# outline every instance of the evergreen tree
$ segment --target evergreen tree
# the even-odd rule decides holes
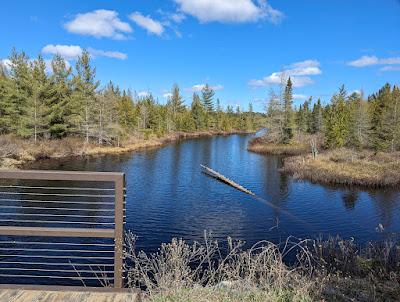
[[[28,104],[29,118],[29,125],[33,127],[34,135],[35,142],[40,134],[42,136],[47,130],[47,124],[46,117],[48,113],[46,104],[48,96],[48,90],[50,87],[50,83],[48,78],[46,74],[46,65],[42,56],[40,54],[37,59],[33,61],[31,68],[32,72],[32,94]]]
[[[11,96],[12,92],[13,86],[12,80],[8,76],[7,69],[5,65],[0,61],[0,134],[4,134],[9,133],[12,129],[13,122],[13,118],[16,115],[15,110],[15,106],[12,102]]]
[[[294,115],[292,105],[293,105],[292,84],[291,78],[289,77],[284,93],[284,109],[283,132],[282,143],[287,144],[289,144],[292,140],[294,136],[294,129],[295,125],[294,120]]]
[[[338,148],[345,146],[348,137],[349,129],[349,114],[346,102],[347,100],[347,96],[346,91],[344,85],[340,88],[339,92],[332,97],[331,104],[327,109],[326,114],[326,134],[325,132],[327,146],[331,148],[340,147]]]
[[[19,135],[23,137],[28,137],[33,133],[28,124],[29,120],[28,115],[28,104],[32,94],[32,87],[31,72],[29,66],[29,58],[24,52],[18,53],[14,48],[10,56],[10,73],[12,81],[12,87],[9,95],[10,99],[10,103],[13,107],[12,126],[14,131]]]
[[[323,110],[320,99],[318,99],[317,103],[314,104],[313,109],[311,115],[311,129],[310,129],[312,134],[318,133],[322,131],[323,129]]]
[[[204,125],[204,108],[199,96],[197,93],[193,93],[193,95],[191,107],[191,114],[194,121],[195,129],[198,130],[203,129]]]
[[[78,98],[81,98],[80,104],[77,106],[81,108],[81,120],[83,121],[83,125],[85,133],[85,138],[86,142],[89,142],[90,132],[92,124],[93,116],[93,110],[96,104],[95,100],[95,96],[96,90],[99,86],[99,82],[95,80],[96,72],[96,68],[91,66],[91,60],[88,51],[84,50],[81,56],[79,56],[76,65],[76,70],[77,74],[75,79],[77,88]]]
[[[53,73],[50,79],[50,83],[48,87],[46,99],[46,105],[48,110],[47,119],[47,125],[51,137],[56,138],[60,138],[69,134],[71,130],[71,119],[70,121],[71,113],[71,85],[70,78],[72,71],[72,69],[66,65],[65,60],[60,55],[56,55],[51,62]]]

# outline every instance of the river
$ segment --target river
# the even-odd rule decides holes
[[[214,239],[224,239],[228,236],[246,241],[248,245],[264,239],[278,242],[290,235],[300,238],[314,238],[319,236],[338,235],[345,238],[352,238],[361,243],[371,240],[379,240],[400,230],[400,193],[394,190],[367,190],[360,188],[329,187],[304,181],[296,181],[291,177],[280,173],[279,169],[282,165],[282,158],[278,156],[264,156],[246,151],[246,146],[253,135],[231,135],[201,138],[179,141],[158,149],[147,150],[119,155],[53,160],[46,160],[35,163],[32,168],[66,170],[111,171],[122,171],[126,173],[127,191],[127,209],[126,227],[138,236],[138,247],[147,251],[154,251],[164,242],[168,242],[174,237],[179,237],[189,241],[202,240],[205,229],[211,233]],[[252,191],[265,201],[260,201],[233,188],[201,173],[200,164],[206,165],[229,177]],[[384,226],[383,232],[376,229],[380,223]]]

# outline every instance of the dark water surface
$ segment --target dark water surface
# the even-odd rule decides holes
[[[101,171],[122,171],[126,173],[127,189],[127,222],[126,227],[139,236],[138,247],[147,251],[153,251],[159,247],[162,242],[168,242],[174,237],[181,237],[187,240],[202,240],[204,230],[212,232],[214,238],[224,238],[228,236],[244,240],[249,244],[265,239],[279,241],[290,235],[302,238],[309,238],[321,235],[339,235],[345,238],[353,237],[361,243],[371,240],[378,240],[390,233],[400,232],[400,193],[394,190],[367,190],[359,188],[334,188],[311,183],[307,181],[295,181],[289,176],[280,174],[279,169],[282,165],[282,158],[275,156],[263,156],[246,151],[246,145],[253,135],[230,135],[181,141],[158,149],[148,150],[121,155],[110,155],[101,157],[48,160],[36,163],[32,168],[43,169]],[[256,193],[260,197],[272,203],[274,207],[236,190],[201,173],[200,164],[206,165],[220,172]],[[384,227],[384,233],[377,232],[375,228],[381,223]]]

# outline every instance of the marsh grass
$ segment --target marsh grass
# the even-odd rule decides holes
[[[314,182],[330,184],[355,185],[374,187],[396,187],[400,185],[400,152],[384,153],[376,153],[367,150],[357,151],[343,148],[325,152],[320,154],[315,158],[309,155],[286,158],[284,164],[282,171],[291,174],[298,179],[306,179]]]
[[[317,135],[313,135],[300,133],[296,133],[293,142],[290,144],[284,144],[278,143],[270,138],[268,135],[256,138],[250,141],[248,145],[248,150],[259,154],[268,155],[275,155],[294,156],[298,155],[311,153],[311,147],[310,142],[315,141],[319,149],[323,142],[323,138]]]
[[[248,249],[243,249],[244,242],[227,239],[226,246],[222,248],[217,241],[205,236],[204,243],[195,242],[190,245],[181,239],[173,239],[171,243],[163,244],[157,253],[149,254],[135,251],[136,237],[129,233],[127,237],[127,259],[131,266],[127,267],[129,288],[143,288],[152,301],[312,301],[313,290],[316,288],[310,278],[312,272],[311,261],[304,242],[291,242],[290,239],[281,247],[268,241],[259,242]],[[297,257],[296,265],[289,267],[284,262],[285,255],[296,251]]]
[[[181,239],[173,239],[170,243],[162,244],[158,252],[148,254],[136,251],[136,236],[129,233],[126,237],[127,278],[129,287],[135,289],[143,289],[145,301],[161,302],[168,301],[229,301],[346,301],[396,301],[400,293],[400,246],[394,237],[379,243],[370,243],[364,246],[357,245],[353,240],[344,240],[338,237],[314,240],[297,240],[291,237],[284,242],[278,245],[268,241],[260,241],[248,249],[244,249],[244,242],[228,239],[224,247],[205,234],[204,243],[194,242],[190,244]]]

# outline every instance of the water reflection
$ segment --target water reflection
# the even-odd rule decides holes
[[[382,223],[387,231],[396,232],[400,230],[399,210],[400,198],[399,192],[395,190],[363,190],[358,188],[329,187],[302,181],[295,181],[289,176],[281,174],[279,170],[282,166],[282,158],[278,156],[262,156],[246,151],[247,142],[252,137],[244,134],[222,137],[202,138],[184,141],[161,148],[123,155],[98,157],[86,159],[63,159],[59,161],[48,160],[36,164],[31,168],[75,170],[122,171],[126,173],[127,181],[127,227],[139,236],[138,247],[152,251],[158,248],[160,243],[168,241],[174,236],[182,237],[188,240],[201,240],[204,230],[211,231],[216,238],[232,237],[245,240],[250,244],[263,239],[278,241],[288,235],[292,235],[303,238],[324,235],[340,235],[347,238],[354,237],[360,242],[379,239],[381,235],[375,231],[377,224]],[[264,201],[258,201],[247,195],[201,174],[200,164],[205,164],[222,173],[251,190],[263,199],[273,204],[273,208]],[[279,229],[270,229],[276,225],[279,220]]]

